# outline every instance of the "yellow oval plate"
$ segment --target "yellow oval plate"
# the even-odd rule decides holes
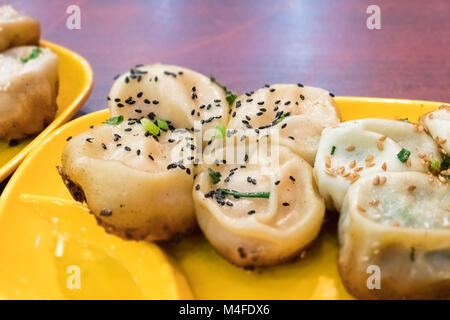
[[[183,239],[177,244],[168,244],[160,247],[152,243],[125,241],[105,233],[85,207],[74,202],[65,187],[55,168],[60,162],[60,155],[68,137],[87,130],[89,126],[99,124],[110,116],[106,109],[74,120],[53,132],[44,143],[34,149],[12,177],[0,200],[0,293],[5,298],[164,298],[185,298],[194,297],[200,299],[351,299],[342,284],[337,271],[336,215],[330,214],[319,237],[307,251],[303,259],[275,267],[248,271],[235,267],[217,255],[200,233]],[[438,107],[441,103],[416,101],[363,98],[337,97],[343,120],[371,117],[390,118],[406,118],[415,122],[420,115]],[[74,289],[75,280],[77,266],[80,270],[81,289]]]
[[[59,58],[59,93],[57,99],[58,110],[54,121],[47,126],[39,135],[21,140],[16,146],[9,146],[8,142],[4,140],[0,140],[0,182],[9,176],[23,160],[33,147],[43,142],[48,135],[55,129],[70,119],[83,104],[88,97],[91,91],[93,83],[93,74],[90,65],[84,58],[72,51],[60,46],[47,41],[41,40],[39,45],[51,49]]]

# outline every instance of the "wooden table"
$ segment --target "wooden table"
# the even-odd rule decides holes
[[[258,0],[152,1],[144,0],[112,1],[90,0],[12,0],[13,6],[41,20],[43,38],[75,50],[88,59],[95,73],[95,85],[92,95],[79,115],[106,108],[106,97],[115,75],[128,69],[135,64],[161,62],[185,66],[216,78],[238,93],[254,90],[267,83],[301,83],[325,88],[338,95],[418,99],[450,102],[450,0],[370,0],[311,0],[307,1],[281,0],[274,1]],[[75,4],[81,8],[81,30],[66,29],[67,6]],[[381,30],[369,30],[365,24],[369,15],[365,11],[370,4],[377,4],[381,10]]]
[[[256,89],[267,83],[301,83],[325,88],[338,95],[418,99],[450,102],[450,0],[370,0],[319,0],[297,1],[291,0],[263,1],[231,0],[223,1],[201,0],[159,1],[137,0],[120,1],[82,0],[12,0],[15,6],[41,21],[43,38],[68,47],[82,54],[92,65],[95,76],[95,86],[91,97],[82,110],[86,113],[106,107],[106,97],[115,75],[139,63],[161,62],[185,66],[216,78],[239,93]],[[81,30],[66,29],[66,7],[75,3],[81,8]],[[369,30],[366,25],[367,16],[366,9],[371,4],[377,4],[381,10],[381,30]]]

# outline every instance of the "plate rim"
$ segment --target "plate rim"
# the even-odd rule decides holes
[[[77,123],[85,122],[87,118],[93,117],[104,116],[108,114],[109,110],[108,107],[100,110],[90,113],[69,121],[52,132],[50,132],[46,139],[38,146],[33,149],[14,173],[4,190],[0,198],[0,220],[1,220],[5,211],[5,207],[9,202],[7,201],[14,201],[12,195],[18,191],[16,187],[16,181],[22,178],[23,173],[28,169],[28,165],[34,160],[35,155],[42,151],[43,147],[57,136],[62,134],[68,127],[72,127],[77,125]],[[352,97],[344,97],[340,96],[336,98],[336,102],[358,102],[365,103],[363,102],[374,103],[399,103],[404,105],[407,104],[411,105],[412,107],[416,107],[421,104],[433,107],[439,107],[439,105],[448,103],[428,101],[414,100],[400,99],[378,98]]]
[[[71,119],[75,114],[84,104],[89,97],[91,92],[92,92],[94,77],[92,69],[88,61],[83,57],[77,53],[67,48],[46,40],[41,39],[39,45],[50,48],[50,49],[54,48],[72,57],[76,60],[80,62],[86,76],[86,82],[81,92],[71,104],[48,125],[40,133],[12,158],[4,165],[0,167],[0,182],[1,182],[14,172],[35,147],[44,142],[53,131]]]

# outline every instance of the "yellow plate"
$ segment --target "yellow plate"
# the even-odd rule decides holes
[[[60,46],[47,41],[41,40],[40,45],[51,49],[59,58],[59,93],[57,99],[58,110],[54,121],[45,128],[39,135],[21,140],[19,144],[14,146],[9,146],[7,141],[0,139],[0,182],[11,174],[23,160],[30,150],[45,140],[46,137],[55,129],[70,119],[83,104],[89,96],[93,83],[93,75],[92,70],[89,64],[84,58],[72,51]]]
[[[102,228],[97,226],[93,217],[85,207],[74,202],[54,167],[60,163],[60,155],[68,137],[86,130],[92,124],[99,124],[110,116],[106,109],[74,120],[53,132],[45,142],[34,149],[12,177],[0,200],[0,280],[0,295],[6,298],[172,298],[191,298],[190,286],[194,298],[203,299],[350,299],[339,278],[336,262],[338,253],[336,234],[336,216],[330,215],[319,237],[308,250],[304,259],[278,266],[259,270],[247,271],[233,266],[217,255],[201,234],[182,239],[180,243],[159,247],[151,243],[127,241],[105,234]],[[337,100],[344,120],[372,117],[389,118],[408,118],[412,121],[417,121],[419,115],[438,107],[441,103],[400,100],[338,97]],[[81,291],[68,289],[67,282],[72,274],[66,269],[71,266],[79,266],[81,270]],[[182,271],[188,282],[183,277],[177,270]]]

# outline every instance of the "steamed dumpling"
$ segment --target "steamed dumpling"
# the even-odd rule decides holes
[[[115,81],[110,91],[109,98],[109,108],[112,116],[121,115],[132,118],[145,116],[151,113],[163,119],[171,121],[174,127],[192,129],[196,120],[203,126],[203,130],[212,129],[219,125],[227,124],[229,106],[223,89],[204,75],[188,69],[172,65],[152,64],[154,65],[138,66],[119,76]]]
[[[446,105],[440,107],[438,111],[431,112],[425,115],[421,118],[421,122],[427,129],[436,142],[442,149],[447,155],[450,155],[450,106],[444,106]]]
[[[387,172],[365,176],[349,188],[341,213],[339,225],[339,240],[340,244],[339,269],[341,277],[348,291],[357,298],[370,299],[402,299],[406,298],[421,299],[450,298],[450,184],[441,182],[428,174],[416,172]],[[381,289],[368,288],[368,279],[374,271],[367,272],[370,265],[380,268]],[[385,183],[381,185],[376,183],[380,177],[385,177]]]
[[[355,182],[361,177],[373,173],[389,171],[413,171],[428,172],[428,164],[427,159],[441,159],[437,145],[423,130],[418,129],[417,125],[401,121],[378,119],[365,119],[361,120],[344,122],[336,128],[327,128],[323,132],[316,158],[314,169],[320,193],[324,198],[329,209],[335,209],[339,211],[349,186]]]
[[[27,16],[22,15],[15,10],[14,8],[8,5],[0,6],[0,52],[1,52],[11,47],[29,45],[38,45],[40,36],[40,26],[39,22]]]
[[[192,134],[185,130],[162,132],[157,136],[149,135],[138,121],[132,120],[116,126],[107,124],[91,129],[71,139],[64,149],[60,171],[65,183],[77,201],[85,201],[97,220],[107,231],[128,239],[167,240],[189,232],[196,226],[192,196],[193,174],[192,161],[188,161],[191,154]]]
[[[268,147],[267,152],[260,153],[258,158],[258,147],[242,155],[237,154],[233,164],[223,158],[217,158],[218,162],[210,161],[209,155],[204,155],[204,162],[199,168],[201,169],[194,183],[193,194],[198,224],[209,241],[222,256],[235,265],[247,267],[272,265],[286,261],[294,257],[317,237],[322,224],[325,210],[324,202],[317,192],[313,179],[311,165],[285,147],[279,145],[277,154],[271,153],[272,147]],[[237,197],[228,193],[240,192]],[[227,154],[227,150],[222,150],[222,154]],[[273,159],[279,159],[278,165]]]
[[[317,151],[321,134],[324,128],[339,124],[340,118],[332,95],[327,91],[319,88],[305,87],[300,84],[276,84],[267,86],[252,93],[248,93],[237,98],[231,110],[231,117],[228,125],[228,129],[252,129],[259,130],[267,128],[277,128],[280,132],[280,144],[288,147],[307,161],[312,165]]]
[[[58,90],[58,57],[48,49],[29,46],[10,49],[0,54],[0,138],[11,139],[19,139],[39,132],[54,119],[57,108],[56,101]]]

